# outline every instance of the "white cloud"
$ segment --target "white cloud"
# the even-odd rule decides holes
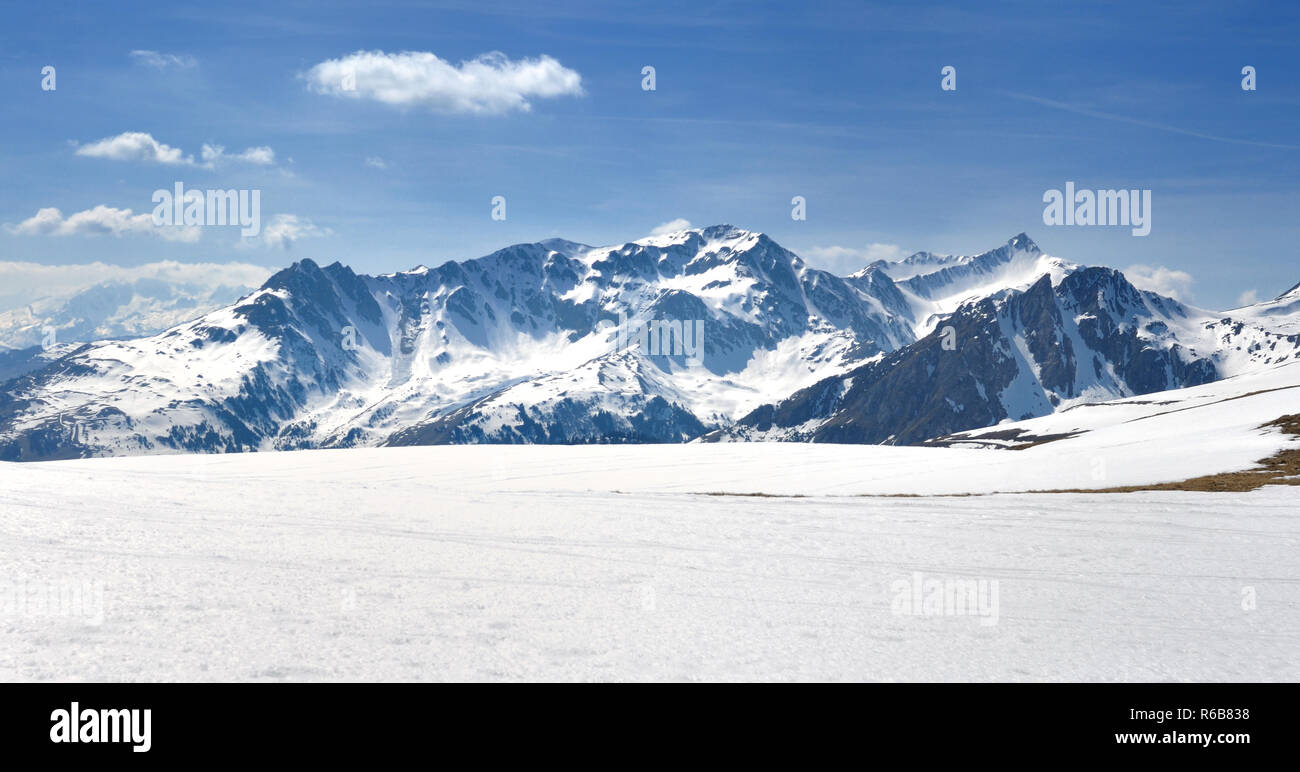
[[[234,156],[237,160],[257,165],[269,165],[274,164],[275,160],[274,151],[268,146],[259,146],[245,149],[242,153]]]
[[[120,161],[140,161],[171,165],[182,165],[212,168],[222,161],[232,161],[260,165],[271,165],[275,163],[275,155],[273,149],[265,146],[251,147],[238,154],[226,154],[224,146],[205,144],[201,147],[200,162],[184,154],[182,150],[160,142],[146,132],[125,132],[116,136],[104,138],[77,148],[76,155]]]
[[[197,66],[197,60],[190,56],[165,53],[149,50],[133,50],[128,54],[137,62],[158,69],[179,68],[183,69]]]
[[[274,151],[269,147],[264,146],[248,148],[240,154],[226,154],[224,146],[204,144],[201,149],[201,158],[204,165],[211,167],[223,160],[231,160],[258,165],[273,165],[275,161]]]
[[[1137,264],[1124,269],[1123,273],[1134,286],[1182,301],[1190,300],[1192,296],[1191,288],[1194,281],[1193,277],[1187,272],[1160,266],[1152,266]]]
[[[1253,305],[1259,302],[1258,292],[1254,289],[1248,289],[1240,294],[1237,300],[1237,307],[1241,307]]]
[[[377,51],[361,51],[317,64],[304,74],[310,89],[319,93],[358,99],[364,98],[399,107],[421,106],[435,111],[450,113],[493,114],[531,110],[531,99],[582,95],[581,75],[549,56],[511,61],[501,52],[491,52],[454,65],[429,52],[404,52],[391,54]]]
[[[54,207],[42,208],[33,216],[15,226],[5,226],[9,232],[19,235],[42,235],[59,236],[82,235],[111,235],[120,237],[125,234],[138,234],[155,236],[174,241],[191,242],[199,241],[202,229],[195,227],[155,226],[151,213],[134,214],[131,209],[120,209],[103,205],[99,205],[91,209],[80,211],[65,217],[59,209]]]
[[[656,237],[692,228],[691,223],[687,220],[683,218],[679,218],[663,223],[651,230],[649,236]]]
[[[838,275],[844,275],[855,272],[878,260],[897,261],[908,254],[900,245],[880,243],[872,243],[860,248],[856,247],[833,246],[823,247],[814,246],[799,253],[812,264]]]
[[[250,246],[256,242],[266,246],[288,249],[300,239],[333,235],[330,229],[316,226],[311,220],[291,214],[278,214],[273,216],[263,228],[259,236],[244,239],[240,246]]]
[[[365,160],[365,165],[371,167],[381,169],[388,169],[388,163],[383,158],[375,156],[377,157],[367,157]]]
[[[209,291],[221,287],[259,287],[272,273],[271,269],[247,263],[183,263],[169,260],[128,267],[97,262],[72,265],[46,265],[28,262],[0,261],[0,310],[21,306],[41,298],[69,296],[94,285],[111,281],[131,282],[140,279],[159,279],[170,283],[189,285]]]
[[[102,139],[80,147],[76,151],[77,155],[123,161],[143,161],[164,164],[184,164],[193,163],[192,158],[186,158],[180,149],[158,142],[150,134],[143,132],[125,132],[116,136]]]

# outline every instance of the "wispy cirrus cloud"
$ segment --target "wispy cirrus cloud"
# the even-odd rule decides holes
[[[118,161],[154,163],[165,165],[192,166],[204,168],[212,168],[225,161],[229,161],[266,166],[275,164],[275,152],[268,146],[249,147],[240,153],[226,153],[224,146],[207,144],[202,145],[199,161],[179,148],[160,142],[147,132],[130,131],[78,146],[76,155]]]
[[[198,62],[194,57],[187,55],[166,53],[150,50],[137,49],[129,52],[129,56],[136,62],[157,69],[189,69],[197,66]]]
[[[1281,149],[1300,149],[1300,145],[1267,142],[1220,136],[1153,121],[1106,112],[1070,103],[1014,92],[1002,92],[1007,96],[1019,100],[1099,119],[1131,124],[1166,132],[1223,143]]]
[[[109,235],[120,237],[124,235],[147,235],[173,241],[196,243],[201,236],[201,229],[193,226],[160,226],[155,224],[151,213],[135,213],[130,209],[122,209],[99,204],[92,208],[64,216],[60,209],[53,207],[42,208],[33,216],[13,226],[6,225],[6,230],[16,235],[38,236]]]
[[[532,100],[583,95],[580,74],[549,56],[511,60],[501,52],[491,52],[454,65],[429,52],[388,53],[377,50],[356,52],[340,58],[323,61],[304,73],[309,88],[318,93],[354,99],[367,99],[398,107],[422,107],[438,112],[488,115],[531,110]]]

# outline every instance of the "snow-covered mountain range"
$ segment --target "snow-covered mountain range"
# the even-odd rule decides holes
[[[1003,421],[1040,416],[1077,403],[1190,386],[1291,360],[1300,352],[1300,294],[1225,313],[1207,312],[1132,286],[1118,270],[1084,267],[1045,254],[1023,233],[990,251],[968,257],[919,253],[897,262],[878,262],[844,278],[813,268],[763,234],[722,225],[598,248],[558,239],[513,246],[481,258],[381,276],[360,276],[341,264],[295,263],[240,300],[146,337],[79,344],[14,367],[0,386],[0,459],[19,460],[187,451],[201,452],[446,443],[622,443],[768,439],[803,441],[914,443]]]

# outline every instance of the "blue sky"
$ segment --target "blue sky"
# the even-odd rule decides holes
[[[1082,263],[1120,266],[1205,308],[1233,307],[1245,292],[1270,298],[1300,280],[1300,11],[1294,3],[1021,3],[540,3],[484,2],[10,4],[0,36],[0,86],[8,98],[0,136],[0,260],[50,264],[238,261],[276,267],[306,256],[374,273],[478,256],[508,244],[557,236],[593,244],[622,243],[679,217],[697,226],[726,222],[765,232],[814,263],[849,272],[872,258],[920,250],[971,253],[1026,230],[1046,251]],[[191,242],[158,237],[138,229],[96,235],[91,227],[22,228],[41,209],[56,207],[64,218],[99,207],[149,214],[152,193],[180,180],[188,187],[260,189],[264,227],[275,214],[293,217],[281,238],[241,243],[237,228],[207,228]],[[541,67],[558,93],[500,83],[503,102],[458,104],[440,84],[408,83],[386,102],[366,89],[344,95],[312,73],[358,52],[430,52],[449,69],[493,51],[501,67]],[[1122,227],[1049,227],[1042,224],[1043,194],[1069,180],[1084,188],[1151,189],[1152,233],[1138,238]],[[171,164],[92,144],[128,133],[146,134],[182,160]],[[957,90],[940,90],[941,67],[957,69]],[[1257,91],[1241,90],[1243,65],[1257,68]],[[506,197],[507,220],[491,220],[491,198]],[[656,91],[642,90],[642,66],[656,67]],[[807,200],[807,220],[792,221],[790,199]],[[56,68],[56,90],[41,90],[42,66]],[[224,147],[224,155],[205,164],[203,145]]]

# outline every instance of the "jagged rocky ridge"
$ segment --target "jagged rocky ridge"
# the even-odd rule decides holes
[[[1132,287],[1117,270],[1080,267],[1046,255],[1023,233],[990,252],[964,257],[920,253],[897,263],[875,263],[846,278],[815,269],[762,234],[719,225],[604,248],[557,240],[511,246],[486,257],[375,277],[358,275],[341,264],[294,263],[242,300],[150,337],[84,344],[35,362],[35,368],[0,385],[0,459],[23,460],[157,452],[231,452],[269,449],[478,442],[567,443],[769,439],[807,441],[907,443],[1047,412],[1076,400],[1144,393],[1198,383],[1294,356],[1298,337],[1277,331],[1292,317],[1240,309],[1227,315],[1205,312]],[[617,335],[654,320],[700,323],[700,351],[660,350]]]

